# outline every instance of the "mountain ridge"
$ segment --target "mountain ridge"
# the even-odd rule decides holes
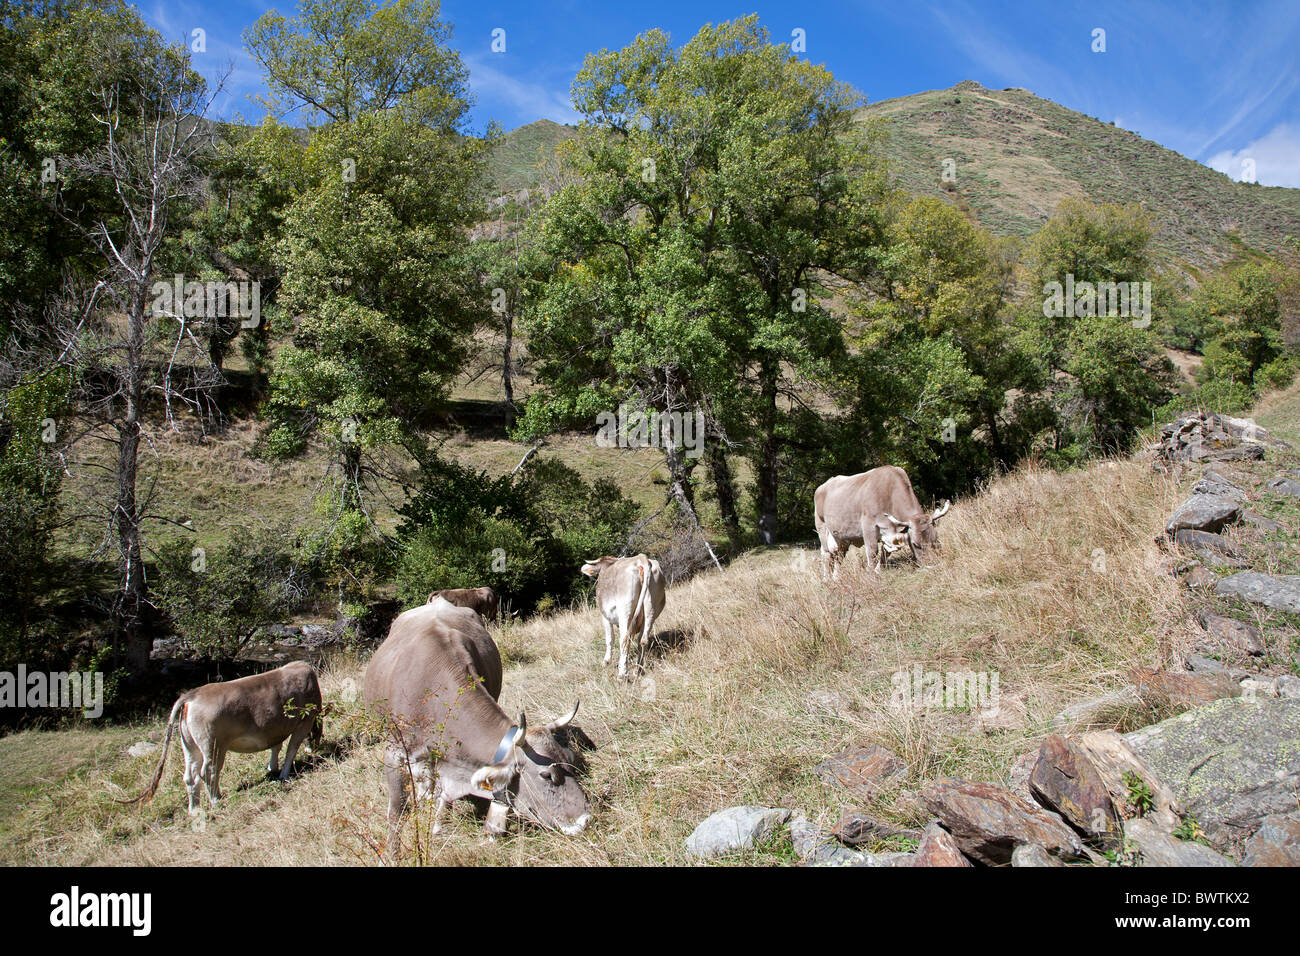
[[[893,179],[910,194],[939,196],[961,207],[974,221],[998,235],[1024,237],[1038,229],[1066,196],[1082,196],[1095,203],[1141,203],[1151,214],[1154,227],[1153,246],[1160,259],[1192,274],[1259,254],[1292,259],[1296,254],[1285,245],[1287,237],[1300,237],[1300,189],[1241,183],[1138,134],[1065,107],[1022,88],[989,89],[970,79],[946,89],[925,91],[867,104],[858,111],[858,121],[881,120],[888,134],[883,152]],[[550,158],[560,142],[578,136],[578,129],[541,119],[505,134],[491,158],[491,175],[499,193],[514,192],[537,185],[540,165]],[[946,183],[942,177],[944,159],[954,160],[955,181]]]

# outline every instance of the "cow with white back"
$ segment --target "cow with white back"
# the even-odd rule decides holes
[[[897,466],[882,466],[864,473],[833,477],[817,488],[814,494],[814,518],[825,566],[835,576],[849,546],[861,546],[871,554],[874,570],[880,571],[887,558],[906,553],[919,562],[926,554],[939,547],[936,524],[950,509],[950,501],[931,512],[922,508],[905,471]]]
[[[505,832],[509,808],[536,825],[574,835],[583,830],[590,818],[589,802],[578,780],[584,762],[574,742],[587,740],[571,722],[577,711],[544,727],[530,729],[523,713],[513,722],[498,703],[503,678],[500,653],[477,613],[439,598],[400,614],[366,668],[363,690],[365,702],[389,724],[391,739],[384,755],[389,794],[390,856],[400,852],[400,824],[410,787],[418,800],[436,799],[432,832],[439,833],[448,804],[465,797],[489,802],[485,829],[493,835]]]
[[[309,737],[314,750],[319,744],[325,714],[317,673],[310,664],[298,660],[271,671],[234,680],[208,684],[181,695],[171,710],[160,760],[152,780],[142,794],[123,803],[142,803],[152,798],[160,782],[173,732],[178,729],[185,758],[184,780],[189,796],[189,814],[197,814],[201,810],[200,781],[206,786],[211,808],[215,810],[220,799],[219,778],[227,752],[252,753],[270,749],[269,773],[287,781],[298,747]],[[279,749],[287,738],[289,742],[282,768],[279,762]]]
[[[640,633],[638,667],[643,666],[645,653],[654,622],[661,615],[666,599],[666,585],[660,564],[642,553],[631,557],[619,558],[604,556],[585,563],[581,569],[582,573],[597,580],[596,603],[601,614],[605,637],[604,665],[610,663],[612,651],[612,626],[617,623],[619,630],[619,653],[618,678],[626,678],[627,639],[629,634]]]

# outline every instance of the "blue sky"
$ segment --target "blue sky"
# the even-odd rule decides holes
[[[702,25],[757,12],[776,41],[788,41],[796,28],[805,31],[807,55],[874,101],[973,80],[992,88],[1019,86],[1079,111],[1114,123],[1240,179],[1249,159],[1261,184],[1300,187],[1300,3],[1290,0],[1205,4],[1193,2],[979,3],[961,0],[927,3],[818,0],[737,3],[690,0],[609,3],[584,0],[443,0],[443,17],[454,25],[453,42],[469,69],[475,102],[471,125],[480,132],[492,118],[509,130],[542,117],[574,123],[568,88],[587,51],[624,46],[643,30],[658,26],[683,43]],[[242,47],[241,32],[272,5],[288,16],[297,12],[297,0],[276,5],[252,0],[142,0],[138,6],[146,20],[171,40],[189,36],[195,27],[206,30],[207,53],[195,54],[195,67],[212,77],[233,63],[234,71],[215,110],[224,118],[260,119],[263,111],[250,97],[264,89],[258,68]],[[505,29],[506,52],[492,53],[492,32]],[[1095,29],[1105,30],[1105,52],[1093,52]]]

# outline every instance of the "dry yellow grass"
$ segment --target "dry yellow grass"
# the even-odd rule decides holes
[[[813,766],[845,745],[878,741],[908,762],[907,775],[865,809],[905,823],[922,819],[906,792],[943,773],[1002,781],[1012,761],[1046,732],[1050,718],[1068,703],[1117,687],[1130,667],[1166,665],[1192,638],[1188,601],[1175,580],[1162,572],[1158,535],[1180,489],[1137,460],[1105,462],[1064,474],[1026,466],[955,506],[942,525],[943,553],[926,568],[895,567],[876,577],[851,556],[838,583],[821,582],[814,551],[775,549],[751,552],[722,572],[706,573],[672,589],[644,677],[622,685],[602,665],[601,627],[593,609],[570,610],[496,631],[507,664],[502,704],[535,720],[554,718],[580,697],[580,723],[596,743],[586,787],[596,808],[594,823],[577,839],[514,824],[510,837],[489,842],[471,813],[463,812],[418,858],[441,864],[650,864],[690,862],[682,842],[703,816],[727,806],[749,802],[803,808],[812,819],[833,823],[848,799],[817,781]],[[363,741],[355,718],[363,661],[339,658],[325,667],[324,688],[344,716],[329,721],[326,738],[342,739],[337,754],[319,757],[286,787],[262,779],[262,757],[232,755],[223,776],[226,804],[198,830],[187,819],[176,753],[154,802],[141,810],[113,803],[112,796],[142,788],[155,758],[129,759],[79,774],[30,801],[10,830],[21,835],[4,858],[30,864],[147,864],[322,865],[377,863],[385,832],[380,745]],[[983,729],[973,711],[935,708],[909,712],[890,706],[891,673],[920,664],[924,670],[997,672],[1002,698],[1021,718],[1006,729]],[[776,849],[755,851],[738,862],[784,862]]]

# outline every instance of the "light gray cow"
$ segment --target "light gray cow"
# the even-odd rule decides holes
[[[839,564],[850,546],[857,545],[872,553],[873,569],[880,572],[884,561],[906,550],[918,562],[929,551],[939,546],[936,524],[950,509],[950,501],[931,513],[921,507],[906,472],[897,466],[882,466],[864,473],[833,477],[817,488],[814,494],[814,518],[826,570],[837,577]]]
[[[597,579],[596,604],[601,613],[605,637],[604,665],[610,663],[612,651],[612,628],[616,622],[619,629],[619,651],[618,678],[626,678],[627,639],[629,634],[640,632],[638,666],[643,666],[645,653],[654,622],[661,615],[666,599],[666,584],[659,562],[648,558],[644,553],[630,557],[620,558],[604,556],[585,563],[580,570],[583,574]]]

